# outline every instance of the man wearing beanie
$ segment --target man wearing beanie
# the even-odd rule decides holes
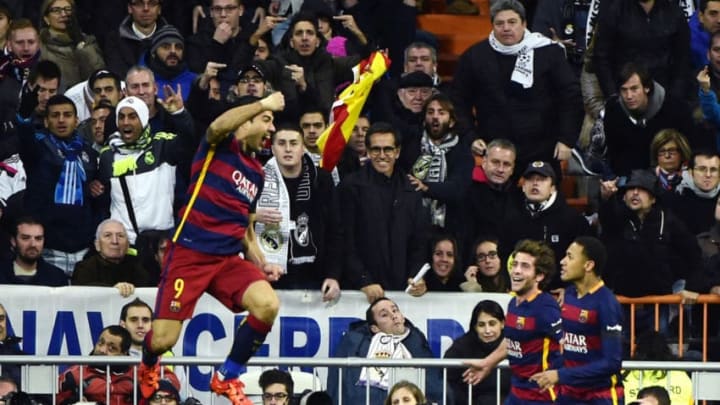
[[[148,398],[159,388],[160,368],[158,362],[160,355],[174,346],[180,335],[183,321],[192,317],[196,303],[205,291],[213,296],[230,310],[237,313],[247,310],[248,315],[237,328],[229,355],[213,376],[210,383],[210,390],[229,399],[233,405],[251,405],[238,378],[246,362],[262,344],[271,328],[279,309],[279,299],[268,281],[278,281],[282,271],[280,265],[268,262],[259,247],[254,232],[255,208],[264,184],[264,174],[261,164],[251,155],[261,149],[264,138],[274,131],[273,112],[284,109],[284,98],[280,91],[262,99],[248,97],[239,101],[241,105],[225,112],[211,123],[193,161],[191,183],[187,193],[187,203],[180,211],[180,220],[167,247],[155,308],[155,318],[151,330],[145,337],[142,363],[138,372],[142,396]]]
[[[156,84],[160,88],[164,88],[167,84],[173,89],[181,88],[183,101],[187,101],[187,98],[190,93],[192,83],[197,75],[189,70],[188,66],[184,59],[185,40],[179,32],[173,25],[166,25],[159,29],[153,37],[151,47],[140,62],[150,68],[154,74]]]
[[[187,154],[181,140],[176,134],[165,132],[153,132],[149,123],[149,111],[145,103],[137,97],[130,96],[117,103],[115,119],[118,131],[111,135],[107,146],[100,153],[99,178],[104,187],[102,205],[112,218],[122,222],[128,232],[128,236],[131,244],[136,244],[136,239],[141,232],[152,230],[168,231],[174,225],[173,212],[175,177],[177,163]]]

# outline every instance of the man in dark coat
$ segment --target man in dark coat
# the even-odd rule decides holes
[[[410,278],[417,272],[425,261],[428,249],[427,243],[430,226],[429,214],[422,204],[422,195],[415,190],[403,171],[396,168],[396,161],[400,153],[399,139],[394,128],[385,123],[375,123],[367,132],[366,143],[371,162],[360,170],[347,176],[339,185],[340,203],[343,213],[342,222],[344,241],[344,270],[351,286],[362,290],[370,302],[384,295],[384,290],[404,290]]]
[[[62,270],[42,260],[42,253],[44,245],[44,226],[29,216],[18,220],[15,227],[15,233],[11,241],[15,254],[15,258],[0,263],[0,284],[17,284],[59,287],[68,285],[68,278]]]
[[[458,112],[459,124],[472,129],[486,141],[499,137],[507,138],[517,147],[517,163],[521,168],[534,160],[550,162],[559,174],[559,160],[567,160],[579,133],[583,115],[581,93],[578,79],[567,62],[563,48],[540,34],[526,30],[525,9],[518,0],[501,0],[494,3],[490,13],[493,24],[493,31],[488,39],[472,46],[460,57],[453,83],[453,100]]]

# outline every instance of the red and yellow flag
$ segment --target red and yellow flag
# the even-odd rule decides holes
[[[343,90],[333,104],[330,119],[330,124],[318,139],[317,144],[321,152],[321,159],[320,166],[327,171],[332,171],[337,164],[349,139],[374,83],[382,77],[390,65],[390,60],[383,52],[376,51],[353,68],[354,76],[354,82]]]

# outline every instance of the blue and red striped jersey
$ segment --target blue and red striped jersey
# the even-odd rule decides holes
[[[614,294],[601,282],[580,298],[574,285],[566,288],[562,310],[562,318],[564,334],[562,342],[564,367],[558,370],[560,388],[562,396],[580,400],[588,400],[598,398],[617,399],[622,397],[622,379],[620,375],[622,356],[622,329],[623,317],[621,307]]]
[[[556,394],[554,388],[541,392],[537,384],[527,379],[534,374],[550,369],[557,369],[561,364],[559,342],[562,336],[562,323],[560,309],[554,297],[547,293],[540,292],[536,295],[518,304],[517,297],[512,298],[508,306],[508,311],[504,328],[504,334],[508,346],[507,354],[512,374],[511,381],[511,395],[522,401],[554,401]]]
[[[191,170],[191,179],[186,198],[188,200],[179,213],[181,219],[185,214],[186,210],[190,209],[184,224],[181,223],[176,243],[188,248],[208,254],[217,255],[228,255],[237,254],[243,250],[242,240],[249,224],[249,214],[254,211],[256,202],[261,193],[264,182],[264,172],[259,162],[242,151],[242,147],[232,135],[215,146],[209,144],[204,137],[195,155]],[[199,181],[201,181],[199,191],[194,202],[190,207],[191,197]],[[203,166],[209,158],[210,160],[204,179],[200,179]],[[214,155],[208,153],[215,148]]]

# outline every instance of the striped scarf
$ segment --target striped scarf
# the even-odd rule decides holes
[[[54,203],[64,205],[84,205],[84,198],[83,187],[87,179],[81,156],[83,151],[83,139],[78,135],[76,135],[66,142],[51,135],[47,137],[57,149],[59,153],[64,159],[63,166],[55,188],[54,197]]]

